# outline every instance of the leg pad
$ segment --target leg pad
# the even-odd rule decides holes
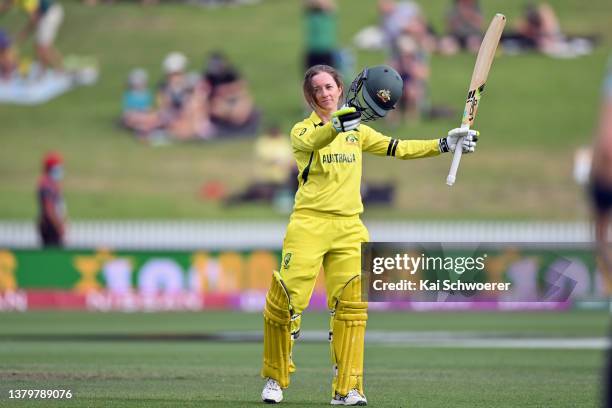
[[[363,396],[363,372],[364,342],[367,317],[367,302],[361,302],[361,277],[357,276],[347,283],[336,304],[336,308],[332,313],[330,334],[332,359],[335,366],[332,394],[346,395],[351,389],[357,389]]]
[[[264,310],[264,349],[263,366],[261,372],[262,377],[268,377],[278,381],[282,388],[288,387],[289,383],[289,376],[291,361],[290,357],[292,340],[291,337],[291,309],[289,296],[279,274],[275,270],[271,286],[266,297],[266,302]]]

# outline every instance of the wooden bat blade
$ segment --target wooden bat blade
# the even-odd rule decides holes
[[[478,53],[471,79],[461,125],[464,127],[471,127],[473,124],[481,95],[484,90],[486,82],[506,21],[505,15],[500,14],[496,14],[492,20],[485,34]]]
[[[461,123],[461,127],[467,129],[471,128],[475,119],[479,101],[484,90],[486,82],[506,21],[505,16],[498,13],[493,18],[485,34],[478,53],[471,79]],[[463,140],[458,141],[449,173],[447,179],[447,185],[452,186],[455,182],[456,176],[462,153],[461,147]]]

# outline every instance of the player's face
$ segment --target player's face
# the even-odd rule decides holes
[[[342,88],[338,87],[333,77],[328,72],[321,72],[312,77],[312,88],[314,91],[315,101],[319,107],[327,112],[333,112],[337,110],[339,99],[342,93]]]

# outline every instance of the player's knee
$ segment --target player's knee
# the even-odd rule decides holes
[[[287,291],[278,273],[275,271],[270,288],[266,296],[266,302],[264,310],[264,314],[265,318],[280,325],[289,325],[291,322],[291,312],[290,299]]]

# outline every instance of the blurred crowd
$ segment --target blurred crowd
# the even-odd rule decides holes
[[[160,63],[162,72],[150,72],[140,67],[127,72],[122,98],[121,125],[134,132],[138,139],[154,144],[172,141],[226,139],[238,136],[259,136],[254,143],[254,166],[252,182],[243,190],[224,198],[229,205],[255,201],[271,203],[282,209],[295,190],[295,166],[287,136],[277,124],[269,126],[264,132],[260,132],[261,110],[257,108],[247,80],[222,49],[208,54],[202,67],[196,70],[190,68],[189,58],[181,52],[170,52]],[[430,99],[431,55],[451,56],[460,52],[477,53],[488,23],[479,0],[448,0],[442,27],[435,28],[417,0],[377,0],[366,5],[365,13],[378,13],[378,24],[373,29],[365,28],[354,37],[356,47],[385,49],[388,62],[399,72],[404,82],[404,92],[397,108],[388,118],[391,122],[425,120],[455,115],[459,113]],[[64,9],[57,0],[0,0],[0,14],[16,7],[26,17],[20,31],[10,34],[0,27],[0,83],[14,77],[22,69],[18,50],[29,37],[33,38],[36,61],[43,69],[64,70],[63,58],[54,44],[64,19]],[[502,38],[500,50],[507,54],[535,52],[554,57],[569,58],[590,53],[595,37],[574,37],[563,32],[554,8],[546,2],[528,2],[524,7],[522,16],[507,27]],[[337,68],[349,83],[356,73],[354,52],[339,40],[339,8],[336,0],[302,0],[303,38],[300,68],[305,70],[316,64],[326,64]],[[394,184],[371,185],[364,183],[363,200],[375,203],[391,204],[394,193]],[[260,0],[184,0],[183,3],[207,6],[232,6],[258,3]],[[82,0],[88,7],[122,2],[124,0]],[[144,5],[161,5],[161,0],[129,0]]]
[[[408,120],[446,116],[453,113],[448,108],[432,104],[429,93],[430,57],[433,53],[449,56],[461,51],[477,53],[488,23],[484,18],[479,0],[452,0],[448,7],[445,18],[445,26],[442,32],[437,33],[417,2],[410,0],[378,0],[378,9],[380,17],[380,31],[368,31],[356,39],[366,47],[376,42],[376,38],[367,38],[379,36],[380,47],[389,50],[389,63],[397,69],[404,81],[404,94],[400,102],[400,108],[397,114]],[[552,7],[546,3],[528,3],[524,9],[523,16],[517,20],[513,27],[507,27],[502,37],[500,50],[505,53],[512,54],[523,52],[540,52],[549,56],[564,58],[575,57],[589,53],[593,45],[593,38],[573,37],[563,34],[557,17]]]
[[[124,126],[134,131],[141,140],[156,142],[167,140],[203,140],[256,134],[259,125],[260,113],[255,107],[247,82],[223,53],[215,52],[210,54],[203,70],[199,73],[188,70],[188,58],[180,52],[172,52],[165,57],[162,64],[163,77],[154,91],[150,88],[148,72],[141,68],[136,68],[130,72],[123,96],[123,111],[121,121]]]

